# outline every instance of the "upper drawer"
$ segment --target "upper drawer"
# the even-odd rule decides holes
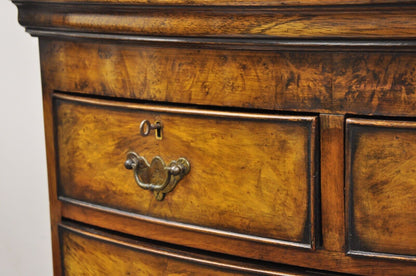
[[[59,95],[55,97],[54,104],[58,169],[58,188],[61,199],[68,198],[127,211],[162,220],[178,227],[198,226],[194,230],[208,232],[215,228],[215,234],[255,240],[262,236],[261,241],[310,248],[314,246],[315,210],[315,174],[317,170],[315,145],[316,141],[316,116],[289,116],[209,111],[112,102]],[[191,163],[191,170],[162,201],[158,201],[150,191],[142,190],[136,185],[133,173],[124,167],[127,154],[131,150],[150,161],[156,156],[160,156],[168,165],[170,161],[183,157]],[[142,120],[159,121],[163,124],[163,140],[157,140],[153,135],[142,137],[139,130]]]
[[[40,46],[42,65],[42,76],[45,82],[47,91],[53,90],[116,98],[212,106],[219,106],[316,113],[356,114],[394,116],[416,116],[416,76],[416,53],[364,52],[304,52],[203,49],[196,47],[151,46],[104,42],[76,42],[41,39]]]
[[[390,258],[402,258],[416,260],[416,122],[356,119],[347,119],[347,151],[346,160],[347,169],[346,178],[348,190],[348,240],[350,253],[354,254]]]

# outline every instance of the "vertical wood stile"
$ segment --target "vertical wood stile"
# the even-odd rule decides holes
[[[336,115],[322,114],[320,117],[321,137],[320,135],[321,163],[321,209],[322,231],[322,245],[324,249],[331,251],[343,251],[345,247],[344,207],[344,198],[344,115]]]
[[[47,158],[48,177],[49,189],[50,218],[51,222],[52,253],[53,261],[53,269],[54,275],[62,275],[60,241],[58,229],[58,225],[61,221],[61,203],[58,199],[56,169],[56,157],[54,137],[54,124],[53,115],[52,96],[53,90],[50,86],[51,82],[44,77],[48,74],[43,73],[47,67],[47,63],[48,59],[47,54],[42,50],[44,49],[42,39],[39,39],[39,48],[41,59],[42,80],[43,100],[44,123],[45,129],[45,139]]]

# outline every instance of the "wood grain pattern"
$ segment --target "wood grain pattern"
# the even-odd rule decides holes
[[[276,264],[282,263],[301,267],[305,267],[323,270],[324,274],[328,271],[361,275],[412,275],[416,273],[416,262],[396,262],[388,261],[378,258],[365,258],[346,255],[346,251],[329,251],[318,247],[315,251],[290,248],[283,246],[279,246],[240,239],[236,237],[226,237],[202,231],[196,232],[191,227],[187,229],[175,227],[167,223],[163,224],[155,223],[150,219],[146,220],[141,219],[139,215],[84,203],[72,201],[63,201],[63,216],[72,219],[100,226],[112,230],[138,236],[144,236],[152,239],[186,246],[190,248],[199,248],[205,250],[272,262]]]
[[[30,34],[40,37],[40,46],[51,207],[51,219],[55,274],[67,273],[82,274],[81,262],[94,271],[111,271],[120,267],[134,274],[153,274],[155,267],[163,265],[164,272],[206,274],[250,272],[280,273],[280,263],[296,266],[295,271],[310,273],[302,268],[366,275],[416,275],[416,185],[415,178],[416,122],[399,122],[397,118],[416,118],[416,6],[414,1],[374,0],[234,0],[17,0],[20,22]],[[162,202],[157,202],[151,193],[138,188],[130,172],[122,167],[129,150],[137,151],[149,160],[157,154],[168,162],[184,155],[191,161],[191,171]],[[163,141],[139,137],[139,124],[142,119],[163,120],[165,127]],[[207,251],[256,260],[252,265],[229,260],[227,256],[213,257]],[[62,225],[63,241],[64,246],[59,248],[58,225]],[[92,227],[100,227],[120,233],[109,235]],[[160,242],[171,243],[172,247],[160,249]],[[145,264],[137,264],[137,255],[147,260]],[[89,224],[91,228],[80,227],[76,222]],[[382,121],[382,115],[397,120]],[[275,111],[298,115],[282,116]],[[142,238],[149,238],[149,243],[138,242]],[[136,236],[127,240],[125,234]],[[68,226],[68,219],[76,226]],[[361,116],[370,119],[352,119]]]
[[[48,188],[49,206],[51,229],[52,255],[53,259],[53,271],[54,275],[62,275],[61,254],[59,244],[58,225],[62,219],[62,208],[61,201],[58,200],[57,184],[56,147],[55,149],[54,127],[53,110],[52,97],[52,90],[48,85],[50,84],[42,80],[43,91],[42,96],[45,138],[45,142],[47,158],[48,180]]]
[[[305,272],[288,267],[271,267],[257,265],[245,262],[222,259],[160,246],[143,241],[132,240],[128,238],[113,235],[97,230],[83,227],[73,224],[60,224],[60,231],[61,244],[63,255],[64,271],[65,275],[188,275],[294,275],[318,275],[313,271]]]
[[[154,8],[150,9],[129,7],[126,12],[125,7],[115,5],[111,9],[97,12],[96,6],[80,5],[65,5],[65,7],[47,5],[40,9],[31,5],[22,5],[19,10],[19,22],[24,26],[28,26],[32,29],[63,30],[74,32],[93,32],[98,33],[147,35],[158,36],[213,37],[240,37],[251,38],[255,37],[282,38],[336,38],[350,38],[373,39],[379,38],[410,39],[416,37],[416,24],[413,19],[416,15],[416,10],[414,6],[380,7],[376,9],[363,7],[351,9],[345,6],[337,9],[333,8],[326,8],[324,12],[316,8],[288,9],[265,8],[261,9],[235,9],[191,8],[186,9],[171,7],[167,10]]]
[[[231,1],[217,0],[70,0],[72,1],[64,0],[16,0],[12,1],[18,4],[27,2],[32,3],[34,2],[39,3],[50,3],[48,2],[57,3],[63,3],[67,2],[76,3],[91,3],[114,4],[146,5],[164,5],[203,6],[207,5],[224,6],[281,6],[285,7],[290,6],[311,6],[338,5],[342,6],[347,5],[356,5],[361,4],[365,5],[372,4],[400,4],[413,3],[413,0],[235,0]]]
[[[119,106],[102,106],[106,102],[98,101],[94,104],[82,104],[82,98],[68,98],[79,101],[55,100],[55,113],[57,125],[57,142],[59,154],[59,194],[63,196],[159,218],[251,235],[299,243],[303,246],[312,246],[314,220],[312,211],[314,200],[314,173],[315,117],[253,115],[246,119],[244,114],[214,112],[211,116],[209,111],[188,111],[184,109],[177,113],[172,109],[158,110],[157,106],[130,105],[130,109]],[[141,189],[135,184],[132,172],[124,169],[124,162],[128,151],[135,151],[150,161],[154,156],[160,156],[167,162],[185,156],[191,164],[191,171],[162,202],[156,201],[152,193]],[[139,132],[140,122],[146,119],[152,122],[157,120],[163,123],[163,140],[159,141],[152,137],[140,137]]]
[[[344,205],[344,183],[343,179],[344,173],[344,122],[345,118],[341,115],[336,115],[320,114],[320,146],[321,154],[320,158],[321,170],[320,192],[321,198],[322,236],[322,245],[325,250],[343,252],[345,249],[345,240],[344,217],[345,212]]]
[[[416,56],[409,53],[319,53],[290,52],[234,51],[221,50],[164,48],[144,46],[118,45],[111,43],[75,43],[42,39],[40,45],[43,59],[43,69],[44,77],[56,90],[115,97],[194,104],[312,112],[370,114],[404,116],[416,116]]]
[[[44,71],[49,81],[54,83],[54,87],[58,90],[122,97],[145,99],[149,100],[214,105],[236,106],[245,107],[275,109],[290,106],[299,109],[301,103],[310,104],[318,92],[324,97],[330,93],[330,76],[325,72],[329,69],[320,66],[331,62],[321,55],[314,56],[308,55],[264,53],[260,52],[246,52],[142,47],[138,48],[128,46],[120,48],[110,44],[100,46],[93,44],[79,45],[56,42],[44,42],[41,47],[44,55],[50,57],[45,63],[52,65],[50,68],[47,64]]]
[[[349,186],[349,246],[351,250],[402,255],[414,255],[409,259],[416,260],[416,172],[415,168],[416,162],[416,124],[412,122],[378,121],[359,119],[348,119],[347,123],[348,135],[347,160],[349,168],[347,172],[347,179]]]
[[[344,108],[348,113],[349,109],[362,114],[399,115],[416,115],[410,110],[416,108],[416,78],[414,73],[416,70],[416,56],[413,54],[375,54],[366,53],[362,54],[358,54],[338,55],[334,57],[334,64],[342,65],[334,70],[333,87],[335,94],[335,98],[341,97],[340,108]]]

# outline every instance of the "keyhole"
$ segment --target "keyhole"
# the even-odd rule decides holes
[[[156,121],[155,124],[156,126],[160,126],[159,127],[155,129],[155,136],[157,140],[162,140],[162,123],[160,121]]]

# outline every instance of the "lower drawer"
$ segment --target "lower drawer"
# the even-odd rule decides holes
[[[62,258],[62,270],[64,275],[315,275],[314,271],[306,271],[285,266],[281,267],[263,263],[252,263],[221,258],[217,256],[213,256],[166,247],[148,242],[135,240],[78,225],[73,223],[65,223],[60,225],[60,242]]]

